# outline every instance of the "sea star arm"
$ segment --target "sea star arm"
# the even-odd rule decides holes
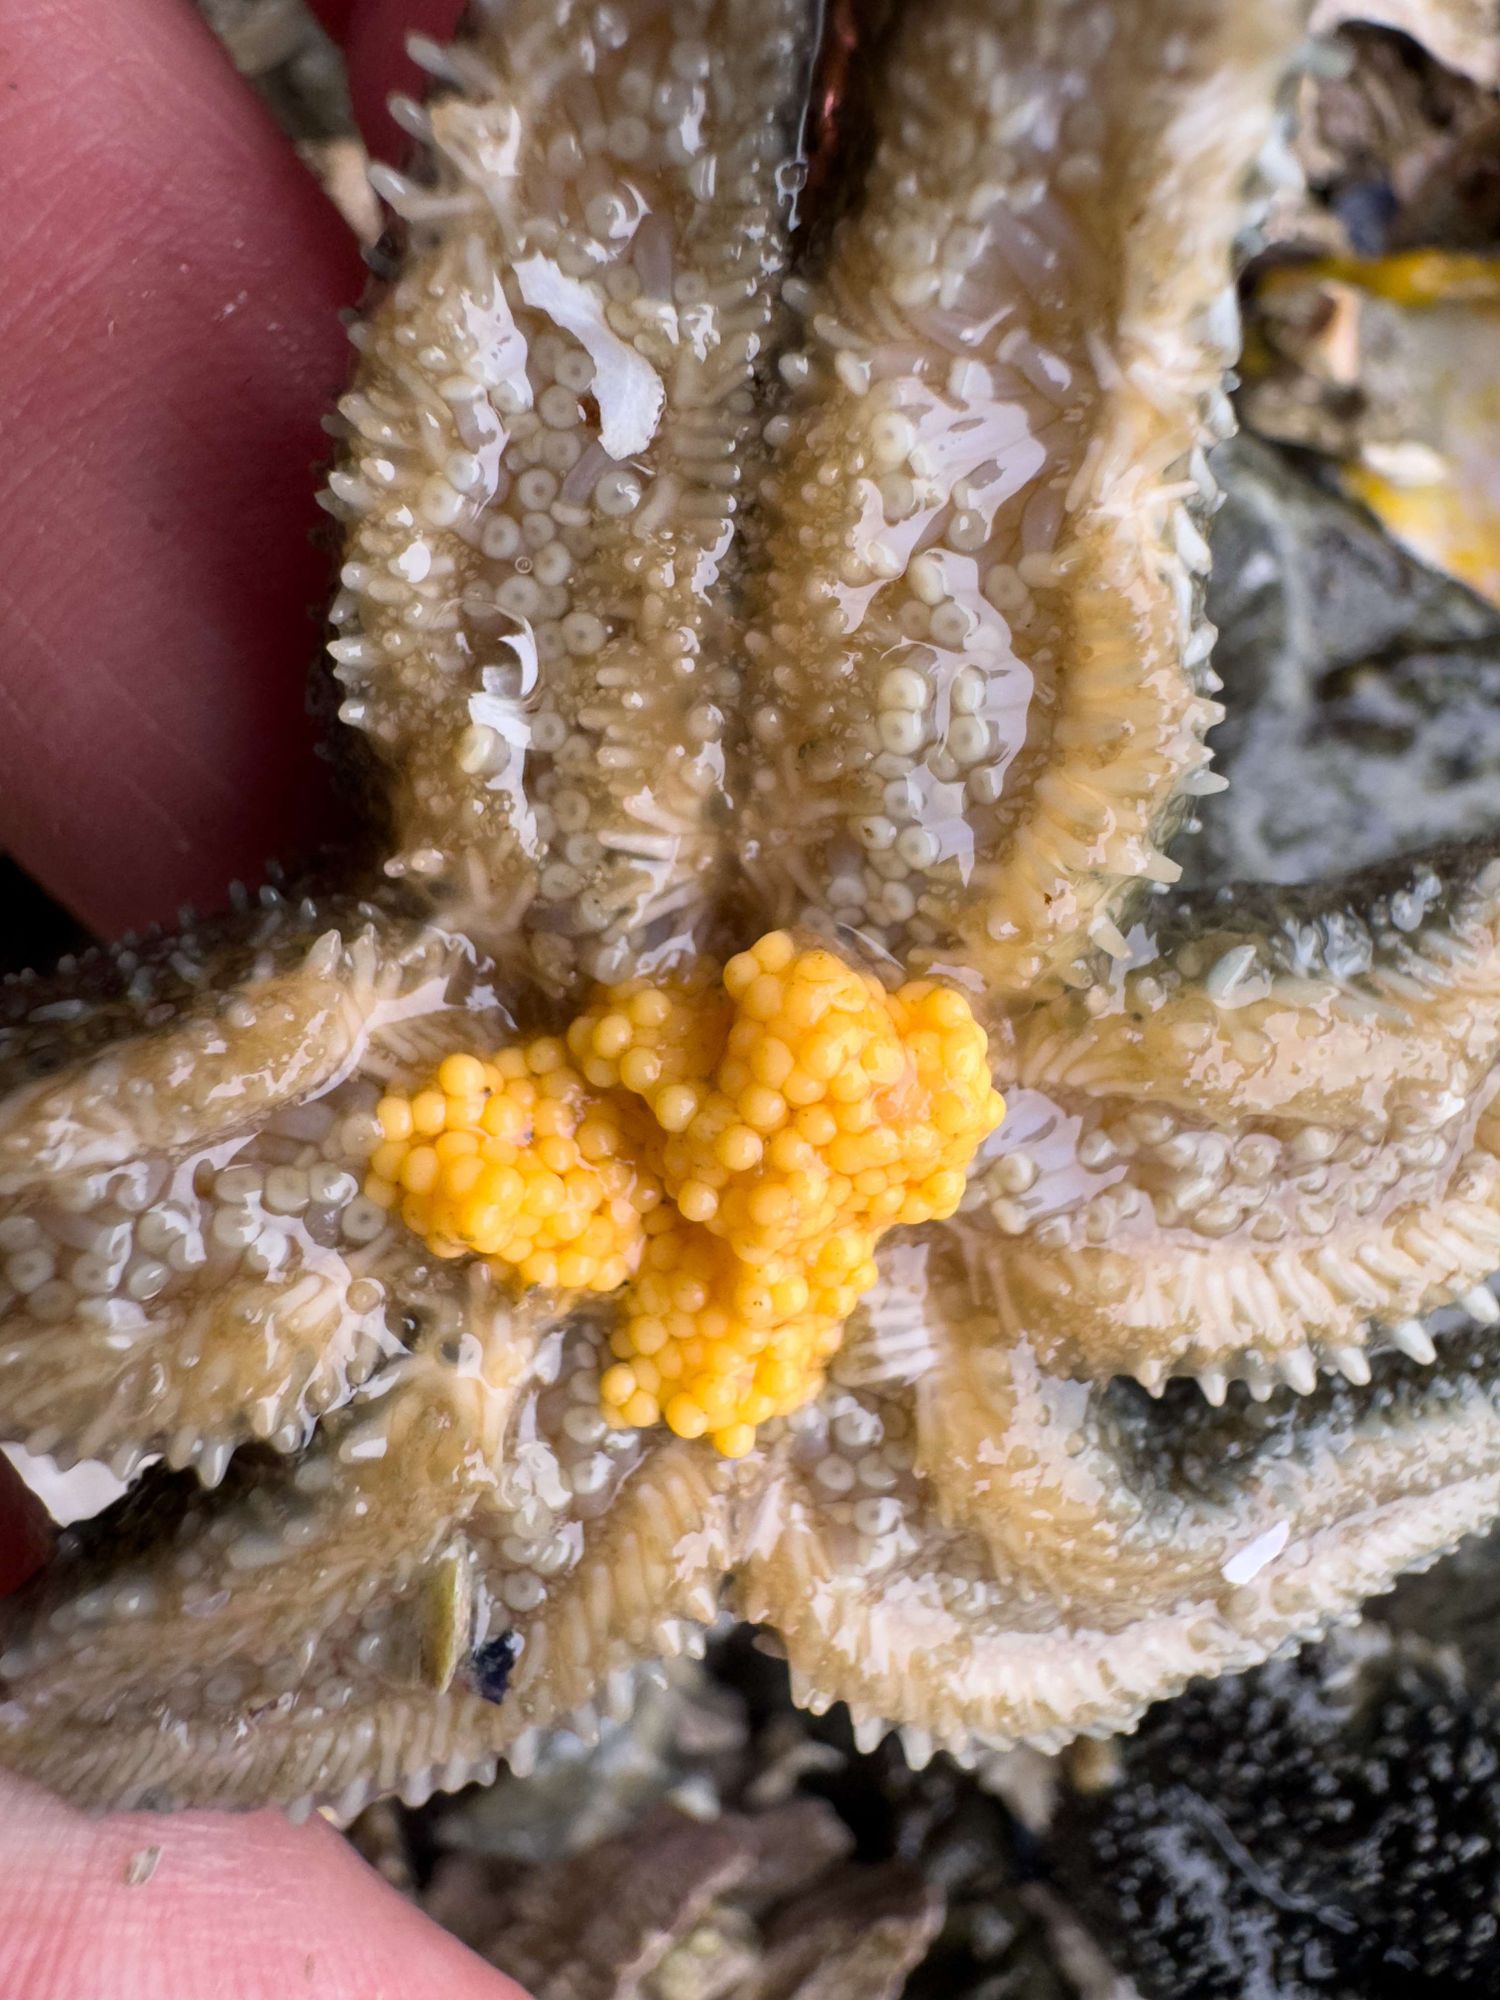
[[[1431,1347],[1412,1317],[1457,1296],[1482,1320],[1497,1314],[1480,1282],[1500,1266],[1500,1012],[1500,865],[1486,849],[1395,862],[1345,882],[1297,891],[1242,889],[1181,899],[1155,926],[1156,957],[1085,994],[1063,997],[1023,1018],[1016,1031],[1007,1123],[973,1190],[976,1253],[988,1269],[1005,1333],[1031,1342],[1047,1366],[1086,1376],[1128,1371],[1154,1387],[1170,1372],[1194,1372],[1214,1399],[1237,1374],[1263,1391],[1275,1374],[1310,1389],[1318,1361],[1365,1380],[1372,1319],[1424,1356]]]
[[[457,1313],[445,1335],[400,1365],[394,1386],[341,1414],[298,1462],[237,1463],[224,1488],[207,1496],[158,1474],[114,1512],[79,1532],[40,1580],[0,1612],[0,1759],[87,1804],[325,1805],[349,1817],[370,1797],[397,1789],[412,1800],[492,1774],[499,1754],[524,1770],[547,1726],[597,1727],[601,1708],[628,1707],[637,1668],[701,1645],[729,1559],[731,1485],[741,1476],[715,1453],[675,1441],[601,1465],[590,1425],[571,1436],[566,1419],[586,1410],[572,1388],[590,1350],[513,1311],[476,1270],[448,1276]]]
[[[408,118],[425,142],[425,182],[382,171],[377,182],[405,220],[411,246],[400,274],[361,332],[358,379],[341,406],[350,437],[329,503],[350,522],[333,651],[347,720],[364,733],[390,776],[396,849],[386,870],[432,888],[486,946],[502,953],[529,939],[528,971],[554,986],[631,971],[644,951],[692,944],[726,851],[726,745],[740,685],[727,608],[738,515],[757,447],[752,381],[765,356],[791,201],[783,170],[795,152],[816,10],[805,0],[719,0],[692,31],[655,0],[609,9],[526,0],[476,9],[466,40],[433,58],[436,100]]]
[[[399,1382],[382,1397],[342,1413],[301,1460],[237,1461],[222,1489],[203,1495],[190,1480],[153,1474],[117,1508],[67,1537],[55,1563],[5,1608],[0,1739],[6,1761],[88,1803],[245,1803],[263,1795],[290,1802],[317,1786],[323,1798],[378,1780],[387,1790],[437,1758],[447,1762],[456,1626],[467,1632],[471,1607],[452,1603],[457,1590],[471,1591],[464,1522],[494,1486],[504,1433],[536,1336],[484,1287],[481,1274],[448,1271],[444,1339],[463,1350],[456,1364],[443,1359],[442,1342],[402,1363]],[[399,1711],[406,1737],[382,1730],[383,1703]]]
[[[1150,1417],[1136,1390],[1060,1380],[1042,1370],[1026,1346],[997,1339],[992,1309],[951,1245],[930,1251],[920,1315],[926,1359],[916,1382],[917,1472],[930,1484],[943,1522],[983,1537],[998,1576],[1015,1575],[1045,1592],[1071,1616],[1109,1626],[1134,1617],[1142,1606],[1220,1591],[1244,1551],[1322,1534],[1417,1487],[1434,1492],[1473,1471],[1461,1451],[1433,1442],[1447,1423],[1427,1419],[1421,1465],[1413,1467],[1401,1425],[1378,1421],[1357,1433],[1357,1450],[1344,1434],[1349,1410],[1319,1416],[1311,1403],[1276,1430],[1278,1419],[1228,1415],[1203,1427],[1212,1438],[1216,1421],[1227,1444],[1221,1468],[1198,1446],[1186,1478],[1162,1441],[1181,1413]],[[1390,1397],[1370,1398],[1383,1417]]]
[[[1493,1360],[1480,1354],[1429,1381],[1388,1361],[1369,1401],[1341,1384],[1268,1413],[1239,1397],[1233,1410],[1128,1408],[1101,1416],[1097,1386],[1026,1407],[1003,1360],[988,1377],[971,1369],[951,1382],[954,1396],[979,1396],[982,1407],[956,1433],[926,1389],[914,1401],[888,1386],[830,1399],[830,1423],[862,1451],[806,1435],[790,1448],[765,1490],[734,1591],[741,1615],[770,1625],[786,1649],[797,1699],[817,1711],[841,1699],[871,1742],[898,1723],[910,1753],[1024,1741],[1055,1747],[1081,1733],[1112,1733],[1193,1677],[1238,1669],[1319,1630],[1488,1520],[1500,1495],[1500,1433]],[[1086,1488],[1099,1481],[1100,1515],[1089,1515]],[[830,1452],[852,1476],[829,1478]]]
[[[893,1381],[829,1389],[762,1471],[734,1468],[701,1445],[673,1441],[631,1456],[606,1487],[580,1478],[566,1417],[590,1364],[565,1349],[531,1369],[528,1344],[495,1321],[498,1338],[464,1366],[424,1352],[387,1397],[338,1418],[300,1464],[237,1469],[225,1491],[184,1504],[163,1479],[127,1504],[7,1611],[0,1669],[0,1749],[8,1762],[85,1800],[160,1804],[322,1801],[347,1814],[375,1791],[459,1784],[504,1753],[524,1769],[539,1727],[587,1723],[641,1662],[679,1652],[712,1617],[726,1570],[741,1614],[769,1625],[787,1649],[799,1698],[817,1708],[845,1699],[863,1734],[901,1723],[912,1752],[1113,1730],[1192,1676],[1240,1667],[1314,1630],[1488,1518],[1500,1497],[1500,1429],[1492,1364],[1478,1355],[1426,1383],[1386,1362],[1373,1399],[1333,1388],[1270,1413],[1240,1399],[1232,1412],[1098,1405],[1104,1391],[1079,1385],[1041,1405],[970,1325],[933,1334],[918,1394]],[[1078,1506],[1091,1478],[1107,1491],[1097,1519]],[[130,1521],[145,1519],[150,1538],[130,1548]],[[560,1467],[571,1472],[570,1492],[548,1491]]]
[[[11,1091],[0,1100],[0,1435],[62,1458],[105,1457],[125,1477],[152,1451],[216,1483],[239,1443],[260,1438],[293,1450],[316,1421],[424,1324],[435,1259],[361,1193],[381,1089],[429,1067],[432,1036],[445,1048],[492,1040],[506,1021],[466,940],[358,899],[286,899],[272,892],[256,909],[194,935],[115,948],[51,980],[19,979],[4,989],[0,1061]]]
[[[1248,176],[1271,131],[1275,89],[1301,31],[1298,5],[987,6],[982,0],[941,0],[904,10],[875,90],[875,145],[857,212],[837,227],[824,272],[801,286],[803,346],[780,364],[790,387],[776,427],[749,650],[751,728],[761,760],[744,826],[747,863],[784,921],[812,912],[855,926],[902,958],[972,964],[996,991],[1020,991],[1070,968],[1093,939],[1110,939],[1132,889],[1179,874],[1159,850],[1182,794],[1210,788],[1202,733],[1214,719],[1199,580],[1208,558],[1198,525],[1215,490],[1201,453],[1228,423],[1220,382],[1237,337],[1230,260]]]

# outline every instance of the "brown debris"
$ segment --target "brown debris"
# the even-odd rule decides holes
[[[504,1905],[484,1954],[528,1987],[537,2000],[633,2000],[674,1941],[692,1929],[714,1899],[733,1888],[748,1872],[752,1857],[732,1820],[701,1824],[672,1809],[662,1807],[629,1832],[525,1876]]]
[[[826,1805],[805,1797],[771,1813],[696,1820],[668,1805],[656,1809],[626,1833],[511,1878],[471,1854],[443,1862],[426,1901],[429,1910],[542,2000],[848,2000],[895,2000],[909,1970],[922,1958],[941,1920],[942,1899],[917,1871],[899,1860],[868,1868],[847,1862],[851,1834]]]
[[[1352,20],[1390,30],[1410,39],[1437,61],[1482,85],[1500,86],[1500,11],[1493,0],[1319,0],[1312,13],[1311,28],[1319,34]]]
[[[733,2000],[895,2000],[910,1969],[920,1960],[941,1921],[942,1907],[936,1890],[899,1860],[873,1870],[846,1870],[830,1887],[817,1889],[784,1908],[768,1932],[764,1956],[754,1975],[737,1990]]]
[[[1260,234],[1273,255],[1379,255],[1410,247],[1439,244],[1450,249],[1483,249],[1500,234],[1500,110],[1493,72],[1500,59],[1500,23],[1494,29],[1483,60],[1465,69],[1441,34],[1425,39],[1362,19],[1349,21],[1329,38],[1295,84],[1290,150],[1302,177],[1278,190]]]

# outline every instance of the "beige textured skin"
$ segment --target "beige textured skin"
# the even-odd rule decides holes
[[[1084,956],[1143,881],[1174,881],[1179,870],[1155,848],[1185,785],[1206,768],[1203,732],[1222,712],[1206,695],[1208,641],[1194,580],[1207,558],[1197,527],[1215,493],[1202,453],[1229,421],[1220,381],[1238,343],[1229,254],[1296,8],[1174,7],[1183,44],[1172,68],[1162,66],[1163,16],[1151,0],[1102,8],[997,10],[977,0],[905,18],[876,107],[885,127],[861,211],[842,231],[806,311],[811,338],[799,362],[765,508],[750,647],[750,728],[763,762],[749,789],[742,836],[751,870],[788,920],[827,908],[910,963],[962,959],[997,993],[1026,992]],[[901,669],[926,679],[928,700],[918,709]]]
[[[691,10],[703,33],[672,33],[668,9],[640,0],[614,8],[619,36],[590,34],[590,8],[565,4],[514,6],[460,53],[458,76],[473,88],[437,99],[420,128],[430,137],[431,186],[385,185],[410,225],[406,266],[361,333],[359,381],[341,406],[354,434],[333,498],[351,520],[334,658],[351,694],[344,708],[392,770],[398,848],[387,871],[431,886],[486,946],[511,955],[524,925],[526,973],[565,990],[580,975],[615,978],[655,939],[701,932],[727,856],[726,733],[741,691],[732,625],[736,516],[758,469],[754,375],[763,365],[788,238],[778,178],[792,152],[811,55],[802,0],[729,0]],[[554,292],[590,319],[626,369],[620,415],[586,351],[544,309]],[[640,431],[617,468],[604,449],[635,422]]]
[[[367,324],[331,506],[349,522],[333,653],[346,707],[389,773],[395,845],[380,884],[333,900],[266,897],[217,932],[130,946],[6,990],[0,1053],[0,1430],[35,1449],[156,1468],[0,1612],[0,1759],[90,1804],[323,1803],[346,1815],[387,1789],[414,1798],[532,1756],[542,1730],[625,1710],[650,1663],[696,1647],[724,1609],[774,1629],[806,1703],[848,1702],[863,1739],[901,1726],[909,1755],[1126,1727],[1149,1701],[1318,1631],[1500,1509],[1500,1383],[1476,1328],[1500,1316],[1482,1280],[1497,1264],[1500,862],[1443,854],[1288,896],[1150,900],[1175,874],[1156,844],[1207,777],[1202,447],[1222,430],[1232,242],[1300,25],[1296,7],[1221,0],[924,0],[907,8],[869,91],[876,150],[842,223],[804,246],[792,226],[792,154],[814,57],[812,0],[632,0],[603,14],[567,0],[510,0],[434,67],[422,177],[381,179],[410,232],[406,262]],[[589,978],[740,943],[792,915],[892,971],[932,961],[975,995],[1010,1108],[952,1223],[892,1238],[822,1396],[732,1465],[705,1444],[605,1427],[597,1384],[612,1302],[515,1294],[474,1259],[443,1260],[358,1192],[381,1091],[566,1012]],[[1458,1299],[1472,1322],[1435,1352],[1419,1316]]]
[[[1020,1022],[1005,1072],[1011,1116],[970,1196],[988,1195],[989,1257],[1002,1325],[1025,1333],[1049,1365],[1091,1375],[1126,1370],[1149,1382],[1191,1371],[1217,1401],[1226,1377],[1310,1387],[1318,1365],[1362,1379],[1370,1318],[1397,1325],[1426,1309],[1438,1290],[1461,1297],[1500,1266],[1500,862],[1477,852],[1418,858],[1286,903],[1246,889],[1226,909],[1196,902],[1164,919],[1150,964],[1033,1011]]]

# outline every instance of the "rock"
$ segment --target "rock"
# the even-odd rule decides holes
[[[1202,802],[1201,831],[1173,848],[1193,884],[1248,878],[1292,883],[1442,840],[1474,838],[1500,822],[1500,612],[1401,551],[1362,510],[1324,488],[1288,456],[1247,435],[1220,452],[1217,467],[1227,495],[1212,529],[1215,560],[1208,610],[1220,633],[1213,660],[1229,714],[1210,739],[1230,789]]]

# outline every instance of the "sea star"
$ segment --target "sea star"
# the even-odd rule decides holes
[[[1485,1367],[1438,1366],[1418,1315],[1448,1299],[1500,1318],[1482,1279],[1500,1264],[1500,859],[1439,853],[1300,894],[1173,898],[1164,841],[1205,791],[1212,682],[1200,594],[1235,320],[1230,254],[1302,22],[1294,1],[923,0],[853,49],[839,10],[819,52],[814,0],[520,0],[477,8],[466,40],[422,52],[439,85],[430,108],[398,107],[424,146],[424,177],[376,176],[408,232],[399,274],[366,323],[330,505],[349,524],[332,651],[350,723],[388,777],[392,837],[377,888],[331,897],[273,892],[200,933],[130,945],[10,989],[0,1143],[4,1426],[33,1449],[151,1470],[4,1611],[0,1759],[90,1803],[325,1802],[346,1815],[384,1789],[414,1798],[529,1757],[542,1729],[620,1703],[652,1660],[697,1647],[725,1605],[778,1634],[804,1703],[847,1702],[861,1738],[901,1725],[909,1752],[1116,1730],[1158,1696],[1312,1634],[1500,1509],[1500,1414]],[[710,1230],[797,1097],[742,1112],[716,1184],[674,1167],[660,1072],[624,1066],[634,1021],[681,1019],[673,1075],[730,1103],[729,1061],[767,1061],[762,1093],[793,1090],[767,1041],[799,953],[898,1029],[892,1078],[923,1068],[896,984],[985,1029],[1005,1121],[917,1228],[897,1186],[878,1276],[833,1356],[799,1360],[802,1407],[766,1423],[757,1346],[712,1438],[675,1434],[661,1339],[681,1358],[708,1322],[648,1342],[611,1292],[524,1282],[541,1235],[513,1228],[546,1141],[484,1118],[503,1078],[571,1076],[581,1110],[554,1133],[623,1172],[586,1194],[602,1233],[573,1273],[620,1285],[650,1199],[673,1228]],[[509,1131],[511,1208],[471,1210],[438,1169]],[[888,1186],[837,1166],[830,1113],[798,1129],[841,1214]],[[920,1120],[948,1132],[937,1084],[877,1118],[892,1159]],[[771,1253],[727,1223],[714,1256]],[[713,1275],[674,1310],[719,1311]],[[746,1037],[712,995],[721,961]]]

